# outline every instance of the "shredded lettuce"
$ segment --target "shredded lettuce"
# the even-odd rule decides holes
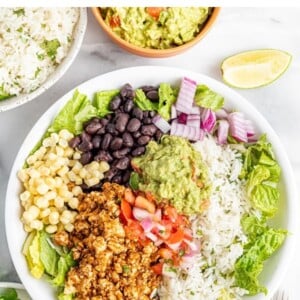
[[[63,108],[56,117],[51,125],[48,130],[49,133],[58,132],[62,129],[66,129],[74,134],[78,134],[82,132],[83,128],[83,123],[89,120],[93,117],[97,116],[97,110],[92,104],[86,95],[79,93],[77,89],[73,95],[72,99],[67,102]]]
[[[201,107],[207,108],[212,110],[215,111],[222,108],[224,105],[224,100],[223,96],[222,96],[208,88],[206,85],[198,85],[196,91],[194,100],[197,105]]]
[[[159,113],[161,117],[168,121],[170,119],[171,115],[171,109],[172,105],[176,102],[178,93],[178,89],[173,89],[170,84],[166,83],[161,83],[159,87],[159,92],[158,90],[159,96],[158,113]]]
[[[278,206],[278,202],[280,194],[277,186],[280,178],[280,168],[275,158],[271,144],[267,142],[266,135],[262,135],[258,141],[258,142],[248,147],[244,155],[244,162],[242,171],[240,177],[247,179],[247,193],[253,207],[260,210],[265,216],[271,217],[276,213]]]
[[[147,98],[145,94],[142,89],[137,89],[135,92],[134,102],[140,109],[144,111],[148,111],[152,110],[157,111],[158,109],[158,103],[153,102]]]
[[[94,103],[93,103],[97,110],[97,115],[100,117],[104,117],[108,114],[112,113],[109,109],[109,105],[112,99],[119,94],[119,90],[117,89],[112,90],[100,91],[96,93],[94,99]]]

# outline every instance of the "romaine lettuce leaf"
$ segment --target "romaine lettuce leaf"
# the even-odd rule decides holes
[[[74,134],[78,134],[82,132],[83,128],[83,123],[87,121],[93,117],[97,116],[97,110],[91,103],[86,95],[79,93],[77,89],[73,95],[72,99],[67,102],[63,108],[58,114],[51,125],[48,130],[49,133],[58,132],[62,129],[66,129]]]
[[[3,290],[1,290],[0,295],[0,300],[19,300],[18,294],[17,293],[15,289],[11,288],[7,288]]]
[[[275,230],[275,229],[266,227],[264,232],[256,237],[246,248],[243,255],[239,258],[235,264],[235,276],[236,284],[240,287],[249,291],[249,295],[254,295],[261,292],[267,294],[267,289],[259,284],[258,277],[263,269],[263,262],[269,258],[282,244],[284,240],[286,235],[286,231],[282,230]],[[253,235],[258,224],[254,219],[251,219],[254,223],[249,227],[250,218],[247,225],[248,229]],[[262,228],[258,231],[261,232]]]
[[[159,113],[161,117],[168,121],[170,119],[171,115],[171,108],[172,106],[176,101],[178,93],[178,90],[172,88],[170,84],[166,83],[161,83],[159,87],[159,92],[158,90],[159,96],[158,113]]]
[[[260,219],[253,215],[245,215],[241,220],[241,224],[244,232],[247,236],[248,240],[250,244],[255,241],[256,237],[261,235],[265,232],[268,227],[266,223],[266,219],[262,217]]]
[[[206,85],[198,85],[196,89],[194,101],[198,106],[210,109],[214,111],[221,109],[224,105],[224,99],[222,96],[208,88]]]
[[[104,117],[108,114],[112,113],[109,109],[109,105],[112,99],[119,94],[120,91],[117,89],[113,89],[115,90],[110,90],[100,91],[96,93],[95,94],[94,101],[93,103],[97,110],[97,115],[100,117]]]
[[[152,110],[157,111],[158,109],[158,103],[153,102],[147,98],[145,94],[142,89],[137,89],[135,92],[134,102],[140,109],[144,111],[148,111]]]

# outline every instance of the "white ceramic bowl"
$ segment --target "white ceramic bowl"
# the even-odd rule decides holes
[[[16,290],[18,297],[21,300],[30,300],[30,298],[28,294],[24,288],[22,284],[18,283],[6,282],[0,282],[0,293],[6,289],[11,288]]]
[[[80,49],[82,43],[86,28],[87,24],[87,8],[80,8],[80,13],[78,22],[74,30],[73,39],[71,46],[67,55],[52,74],[48,77],[46,81],[38,88],[32,92],[27,94],[22,94],[0,101],[0,112],[15,108],[34,99],[40,95],[48,89],[58,81],[65,73],[71,65],[78,53]]]
[[[225,97],[226,107],[235,109],[244,112],[256,125],[258,132],[266,133],[274,148],[277,159],[282,169],[282,176],[280,184],[281,195],[278,213],[273,222],[275,226],[286,229],[293,234],[288,235],[284,244],[266,264],[263,272],[260,277],[261,281],[269,290],[268,297],[273,295],[285,275],[292,258],[297,237],[298,201],[296,188],[291,167],[286,154],[275,132],[259,112],[244,98],[227,86],[209,77],[190,71],[174,68],[146,66],[124,69],[99,76],[84,83],[77,87],[79,91],[91,97],[95,91],[103,89],[111,89],[122,86],[125,82],[131,83],[135,88],[146,84],[158,84],[162,82],[167,82],[178,84],[183,76],[192,78],[198,82],[205,84]],[[39,300],[42,294],[44,300],[55,300],[53,290],[46,281],[34,279],[29,273],[25,259],[21,253],[21,248],[26,236],[20,219],[21,209],[18,196],[21,190],[21,185],[16,175],[18,170],[21,169],[28,154],[43,134],[55,116],[61,108],[72,96],[74,90],[72,90],[50,107],[37,122],[28,135],[20,149],[13,166],[7,189],[5,214],[6,220],[6,233],[11,256],[18,274],[21,280],[34,300]],[[257,300],[266,299],[262,294],[247,299]]]

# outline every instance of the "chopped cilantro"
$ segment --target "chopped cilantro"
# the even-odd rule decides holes
[[[203,232],[202,234],[202,230],[198,229],[196,232],[196,233],[198,236],[202,236]]]
[[[24,32],[23,31],[23,28],[21,27],[20,27],[16,30],[20,33]]]
[[[159,230],[159,233],[162,234],[166,231],[164,230]]]
[[[194,291],[190,291],[191,296],[192,295],[195,295],[195,292]]]
[[[57,52],[57,50],[60,46],[60,43],[58,39],[54,39],[52,40],[46,40],[40,45],[42,49],[44,49],[45,50],[48,57],[52,60],[54,60],[56,56]]]
[[[35,77],[36,79],[39,74],[41,70],[41,68],[37,67],[37,69],[36,69],[34,77]]]
[[[15,10],[12,12],[18,16],[18,17],[22,15],[25,15],[25,11],[24,8],[22,8],[20,9]]]
[[[126,265],[123,265],[122,267],[123,273],[129,273],[130,271],[130,267]]]
[[[174,267],[168,267],[168,271],[172,272],[177,273],[177,269]]]
[[[181,257],[185,254],[185,250],[181,249],[179,252],[179,256]]]
[[[40,53],[36,53],[37,58],[40,60],[44,60],[45,57],[44,54]]]

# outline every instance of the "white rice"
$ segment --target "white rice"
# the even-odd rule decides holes
[[[195,149],[201,153],[204,161],[207,165],[209,170],[209,174],[212,184],[212,191],[209,208],[203,215],[191,218],[194,236],[199,236],[201,242],[201,249],[200,253],[184,263],[185,272],[178,272],[173,278],[165,277],[164,283],[159,292],[161,299],[197,299],[216,300],[221,296],[230,295],[235,299],[240,299],[247,291],[234,286],[234,265],[236,261],[243,253],[243,246],[247,239],[242,230],[240,220],[244,213],[252,209],[248,203],[245,191],[245,183],[238,178],[242,165],[241,154],[229,146],[219,146],[212,137],[207,137],[202,141],[194,144]]]
[[[0,8],[0,89],[2,93],[6,93],[10,95],[18,95],[21,93],[28,93],[34,90],[40,86],[56,68],[62,61],[67,54],[72,40],[73,31],[79,17],[79,8]],[[58,39],[60,45],[57,49],[56,55],[51,59],[41,45],[46,41],[50,41]]]

